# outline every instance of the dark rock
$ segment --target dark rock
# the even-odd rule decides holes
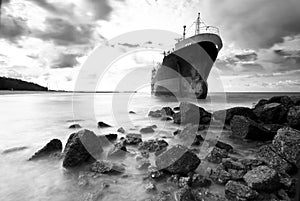
[[[211,119],[212,114],[206,111],[206,110],[191,103],[185,102],[181,102],[180,105],[180,123],[183,124],[189,124],[187,123],[196,124],[209,124]],[[174,117],[173,118],[174,120]]]
[[[185,147],[180,145],[175,145],[177,146],[174,146],[170,149],[164,152],[160,155],[157,157],[155,162],[158,169],[166,170],[167,171],[173,174],[180,174],[185,175],[194,170],[198,167],[201,161],[195,154],[190,151]]]
[[[300,96],[290,96],[291,101],[292,99],[293,105],[297,106],[300,106]]]
[[[274,136],[278,133],[277,132],[279,129],[284,127],[284,125],[278,124],[264,124],[263,127],[269,131],[272,136]]]
[[[129,114],[137,114],[133,111],[129,111]]]
[[[176,106],[178,107],[174,107],[173,110],[176,111],[180,111],[180,107]]]
[[[117,143],[109,150],[108,155],[109,158],[113,158],[124,157],[126,155],[127,149],[125,145],[126,144],[122,142],[118,142],[120,143]]]
[[[142,133],[146,133],[144,134],[148,133],[152,133],[155,132],[153,128],[150,126],[140,129],[141,134]]]
[[[161,120],[164,121],[171,121],[173,119],[171,117],[165,116],[167,117],[162,117]]]
[[[148,115],[148,116],[156,118],[162,117],[162,115],[161,110],[158,110],[154,111],[150,111]]]
[[[218,165],[217,167],[212,169],[210,168],[207,169],[207,172],[209,176],[209,178],[211,178],[215,183],[220,184],[226,184],[230,179],[231,181],[231,174],[226,171],[223,167],[224,166]]]
[[[50,156],[52,154],[56,153],[60,153],[62,150],[62,143],[61,141],[57,139],[53,139],[48,143],[41,149],[34,154],[29,160],[36,160],[45,157]]]
[[[165,148],[160,148],[156,151],[155,151],[154,155],[155,153],[155,156],[158,156],[162,153],[167,150],[167,147],[163,147]]]
[[[157,128],[157,125],[153,124],[155,125],[148,126],[154,129]]]
[[[156,190],[156,187],[154,183],[152,182],[150,182],[146,184],[145,187],[145,188],[147,192],[151,192]]]
[[[288,111],[286,107],[286,106],[283,105],[279,103],[267,103],[269,104],[262,105],[254,108],[254,113],[258,116],[259,120],[267,124],[281,124],[286,122],[286,119]]]
[[[126,132],[124,128],[122,127],[121,127],[116,131],[124,134]]]
[[[196,201],[192,193],[192,191],[190,187],[186,187],[179,189],[176,193],[176,200],[179,201]]]
[[[233,201],[249,201],[254,200],[258,197],[258,193],[247,186],[241,183],[233,181],[229,181],[225,186],[225,195],[228,200]]]
[[[219,195],[214,192],[211,192],[204,189],[195,189],[197,190],[193,190],[193,194],[196,201],[228,201],[227,199]]]
[[[85,129],[75,133],[71,134],[69,138],[65,147],[64,154],[65,156],[63,162],[63,167],[68,168],[77,166],[81,165],[91,159],[95,159],[92,157],[96,157],[100,156],[103,151],[100,140],[94,133],[94,132]]]
[[[274,136],[274,134],[270,132],[265,128],[259,124],[248,118],[243,116],[234,116],[231,121],[230,126],[231,124],[232,135],[239,138],[247,139],[264,141],[268,140],[272,140]]]
[[[221,163],[223,158],[227,158],[228,156],[228,152],[226,150],[217,148],[218,147],[214,147],[212,151],[209,154],[206,159],[208,159],[206,160],[213,163],[217,163],[217,164]]]
[[[137,145],[142,142],[142,136],[143,135],[139,134],[130,133],[126,135],[125,142],[127,145]]]
[[[239,162],[241,162],[245,167],[247,171],[262,165],[263,165],[267,164],[262,160],[258,159],[242,158],[244,159],[240,159]]]
[[[287,115],[287,121],[289,125],[293,128],[300,130],[300,106],[292,106],[294,107],[290,107]]]
[[[98,123],[98,127],[101,128],[106,128],[111,127],[111,126],[101,121],[99,122]]]
[[[117,140],[118,136],[117,134],[107,134],[105,135],[101,135],[97,137],[101,140],[103,140],[104,139],[109,141],[110,142],[115,142],[113,141]]]
[[[156,140],[150,139],[152,140],[145,141],[139,144],[138,146],[138,150],[146,150],[150,152],[154,152],[162,150],[166,147],[168,146],[168,144],[165,140],[155,139]]]
[[[276,152],[286,160],[291,163],[296,165],[299,169],[300,167],[300,131],[287,127],[279,130],[278,131],[272,143],[275,151]]]
[[[227,151],[227,152],[231,152],[233,149],[233,147],[231,145],[221,141],[212,140],[208,140],[208,143],[212,146],[214,146],[220,149],[223,149]]]
[[[68,127],[71,129],[77,129],[82,127],[78,124],[73,124]]]
[[[173,122],[176,124],[180,124],[181,122],[181,113],[179,112],[175,113],[174,112],[173,118]]]
[[[243,116],[249,118],[256,121],[257,117],[253,112],[252,109],[245,107],[232,107],[234,108],[229,108],[231,109],[217,111],[213,113],[213,116],[215,120],[225,120],[226,125],[227,124],[230,124],[231,119],[236,115]]]
[[[117,173],[121,173],[125,172],[125,168],[122,164],[114,163],[113,163],[109,161],[100,160],[95,162],[91,165],[90,169],[92,172],[104,174]]]
[[[173,197],[171,193],[172,192],[167,191],[163,191],[161,192],[160,192],[156,199],[156,201],[174,201]]]
[[[149,177],[155,180],[159,180],[165,177],[166,176],[163,171],[159,170],[158,168],[153,166],[149,166],[148,169],[148,171]]]
[[[163,116],[173,116],[174,112],[172,109],[173,108],[167,107],[163,107],[161,110]]]
[[[258,167],[253,169],[247,172],[243,177],[246,182],[248,186],[255,190],[265,192],[272,192],[278,190],[280,187],[280,181],[279,176],[277,171],[267,166],[260,166]]]
[[[275,96],[271,98],[267,101],[267,104],[272,103],[279,103],[285,106],[291,106],[293,104],[293,100],[288,96]]]
[[[205,187],[209,187],[211,184],[211,180],[210,180],[206,177],[203,176],[199,174],[193,174],[193,175],[190,180],[190,183],[191,187],[197,187],[195,188],[201,187],[201,188]]]
[[[172,133],[174,134],[172,135],[178,135],[181,131],[182,130],[178,129]]]
[[[241,163],[243,162],[233,160],[232,158],[224,158],[223,160],[222,158],[222,163],[223,167],[227,170],[229,169],[240,170],[245,170],[248,168],[244,167],[246,166]]]
[[[29,147],[23,146],[19,147],[15,147],[7,149],[2,152],[2,154],[8,154],[14,152],[21,151],[26,149]]]
[[[274,147],[271,145],[265,145],[261,147],[257,153],[258,160],[259,159],[263,161],[271,167],[278,171],[279,172],[289,172],[287,173],[293,172],[293,166],[279,155],[274,151]]]

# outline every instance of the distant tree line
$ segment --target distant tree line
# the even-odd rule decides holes
[[[10,78],[2,77],[0,77],[0,90],[20,90],[37,91],[48,91],[48,88],[46,87],[44,87],[34,83],[28,82],[22,80]]]

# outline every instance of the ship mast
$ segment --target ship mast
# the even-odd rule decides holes
[[[200,13],[198,13],[198,17],[196,21],[196,26],[195,35],[200,34],[200,27],[201,23],[200,18]]]

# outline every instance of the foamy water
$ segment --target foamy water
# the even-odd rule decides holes
[[[0,95],[0,152],[15,147],[24,147],[28,148],[0,155],[0,199],[8,201],[29,200],[35,201],[40,200],[62,201],[71,200],[84,200],[89,194],[97,191],[103,183],[107,183],[111,186],[104,190],[98,199],[106,201],[111,200],[142,200],[152,196],[144,190],[143,172],[138,172],[134,167],[133,157],[129,156],[123,161],[127,166],[127,173],[129,177],[122,177],[118,175],[109,176],[105,175],[97,179],[91,180],[89,185],[85,186],[78,185],[80,175],[83,170],[73,171],[67,171],[62,168],[62,160],[48,159],[36,161],[26,161],[29,157],[53,138],[59,138],[65,144],[69,136],[74,131],[67,128],[75,122],[80,124],[84,128],[92,130],[97,134],[117,133],[116,130],[121,126],[128,130],[130,125],[131,133],[138,133],[141,127],[154,124],[158,126],[155,133],[142,135],[144,140],[164,136],[168,142],[172,144],[173,133],[178,127],[172,123],[148,118],[148,112],[166,106],[174,107],[179,105],[176,101],[165,98],[161,99],[145,94],[134,94],[128,103],[120,101],[126,94],[118,94],[117,98],[124,109],[116,110],[112,110],[112,102],[114,94],[78,94],[74,96],[70,93],[45,93],[41,94],[32,94]],[[261,98],[268,98],[275,94],[226,94],[227,103],[225,107],[238,106],[246,106],[250,107]],[[83,111],[88,107],[85,103],[92,98],[94,102],[94,108],[95,116],[90,116],[83,112],[74,116],[73,108],[74,104],[80,105]],[[211,104],[210,100],[202,101],[198,104],[210,111],[224,108],[223,102]],[[103,121],[114,126],[111,129],[97,129],[97,121]],[[158,188],[167,189],[172,187],[158,184]],[[254,147],[245,147],[245,155]],[[136,111],[136,114],[128,114],[128,110]]]

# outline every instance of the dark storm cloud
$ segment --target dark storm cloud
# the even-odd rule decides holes
[[[211,20],[221,28],[221,32],[224,37],[229,40],[238,42],[238,44],[244,47],[257,48],[267,48],[272,46],[276,43],[282,42],[284,36],[295,35],[300,33],[300,25],[299,21],[300,17],[300,0],[263,0],[265,1],[257,0],[246,1],[228,0],[211,0],[209,3],[211,9],[207,15],[211,15]]]
[[[51,69],[52,68],[70,68],[75,67],[78,63],[77,59],[76,58],[83,55],[73,54],[61,54],[56,60],[52,61]]]
[[[242,61],[253,61],[257,60],[257,56],[259,56],[254,52],[249,53],[239,54],[235,55],[236,58]]]
[[[4,38],[10,41],[15,43],[21,36],[28,34],[28,28],[25,20],[21,18],[14,17],[10,15],[7,15],[7,13],[3,13],[1,17],[0,32],[0,38]]]
[[[60,45],[68,46],[69,45],[83,44],[87,44],[91,43],[92,40],[95,27],[91,25],[87,24],[80,24],[76,25],[64,19],[58,18],[46,18],[45,23],[47,27],[45,31],[36,31],[36,37],[38,37],[44,40],[52,40],[55,44]]]

